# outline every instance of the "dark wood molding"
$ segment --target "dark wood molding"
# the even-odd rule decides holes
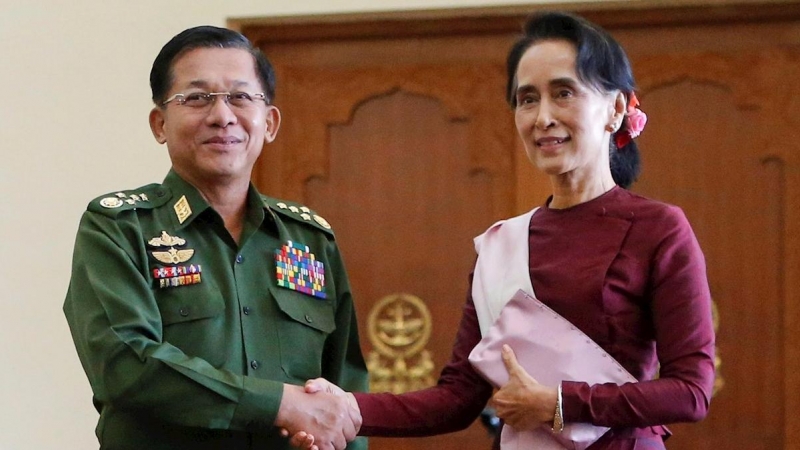
[[[495,34],[516,33],[527,16],[535,11],[556,9],[573,11],[608,29],[707,24],[720,25],[746,22],[751,23],[770,21],[791,21],[800,19],[800,0],[742,0],[710,3],[696,0],[641,0],[554,4],[541,4],[470,8],[451,8],[405,11],[350,13],[253,18],[231,18],[227,25],[244,33],[257,45],[280,42],[319,41],[329,39],[354,39],[397,38],[418,36]]]

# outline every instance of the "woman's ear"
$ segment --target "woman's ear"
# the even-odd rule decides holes
[[[609,120],[606,129],[612,133],[618,131],[624,119],[627,108],[627,98],[621,91],[617,91],[614,95],[612,105],[609,112],[610,114]]]

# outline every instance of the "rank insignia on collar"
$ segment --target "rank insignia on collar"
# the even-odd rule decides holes
[[[182,195],[181,197],[173,206],[177,219],[181,225],[187,218],[191,216],[192,212],[191,208],[187,199],[185,195]]]
[[[185,239],[175,236],[169,235],[165,230],[160,236],[153,238],[148,241],[148,245],[155,248],[166,247],[170,247],[165,251],[152,251],[151,254],[157,260],[165,264],[179,264],[187,261],[194,255],[195,249],[176,249],[175,246],[182,246],[186,244]]]
[[[309,247],[292,241],[289,241],[280,248],[275,250],[276,276],[278,286],[293,290],[322,299],[326,299],[325,286],[325,273],[324,264],[316,259],[315,255],[309,251]]]

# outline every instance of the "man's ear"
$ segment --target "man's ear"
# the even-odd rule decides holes
[[[266,116],[266,123],[265,142],[270,143],[274,141],[277,135],[278,131],[280,127],[281,119],[281,115],[279,110],[276,106],[272,105],[268,105],[267,108],[268,108]]]
[[[161,108],[156,107],[151,110],[149,117],[149,122],[151,130],[156,140],[160,144],[164,144],[166,141],[165,124],[164,113]]]

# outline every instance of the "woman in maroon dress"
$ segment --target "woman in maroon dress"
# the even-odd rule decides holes
[[[635,140],[647,119],[638,107],[631,67],[623,49],[609,34],[584,19],[565,13],[540,13],[528,19],[522,36],[509,52],[507,98],[514,112],[516,126],[530,161],[551,179],[552,195],[530,218],[527,243],[521,238],[519,245],[528,245],[530,281],[538,299],[582,331],[639,381],[635,383],[590,385],[579,381],[562,381],[559,386],[541,386],[518,365],[512,351],[503,355],[511,380],[492,396],[493,387],[476,372],[467,358],[482,336],[479,318],[480,303],[470,290],[450,360],[435,387],[399,395],[384,393],[346,393],[363,417],[361,436],[423,436],[461,430],[473,422],[490,398],[504,424],[520,430],[580,422],[610,428],[589,449],[661,449],[668,434],[665,424],[701,420],[708,412],[714,377],[714,335],[704,257],[685,215],[679,208],[636,195],[626,190],[638,175],[639,159]],[[313,437],[301,433],[292,437],[295,444],[313,448]],[[321,379],[308,383],[307,390],[338,390]]]

